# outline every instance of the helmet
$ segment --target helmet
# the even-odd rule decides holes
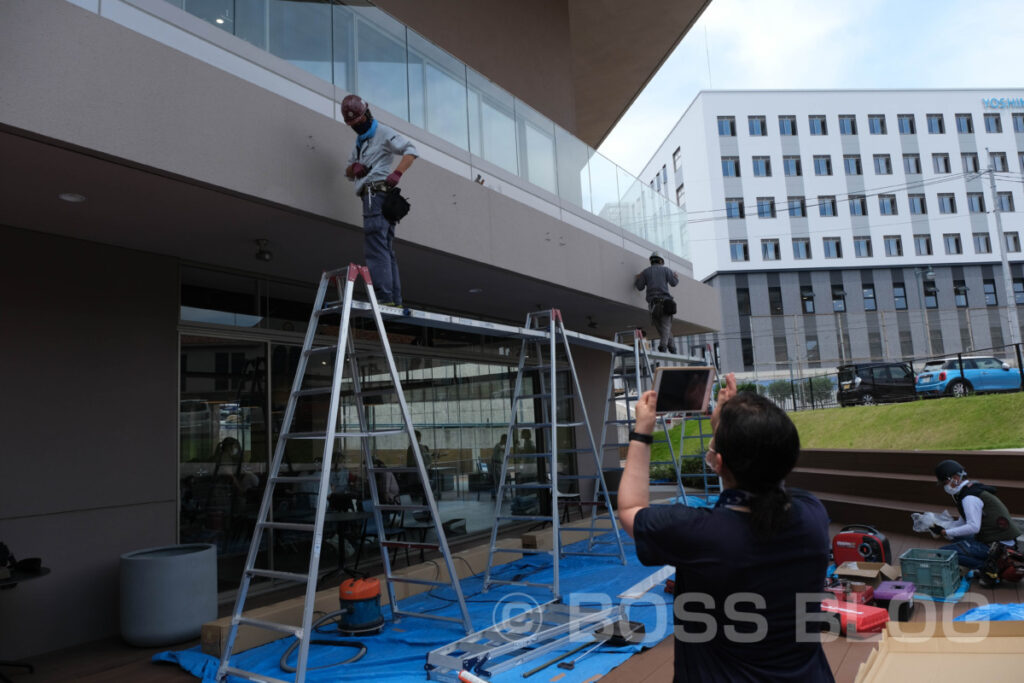
[[[937,465],[935,469],[935,476],[940,484],[944,483],[951,477],[960,474],[965,473],[965,469],[961,464],[954,460],[944,460]]]
[[[650,254],[649,260],[651,264],[664,264],[664,260],[659,252],[655,251]]]
[[[357,95],[352,94],[347,96],[342,100],[341,107],[342,116],[346,124],[351,124],[365,114],[368,109],[368,105],[362,98]]]

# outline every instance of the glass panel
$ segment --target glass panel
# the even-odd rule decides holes
[[[624,229],[651,241],[655,241],[648,224],[648,218],[653,225],[653,206],[651,197],[654,193],[653,189],[631,176],[620,168],[616,166],[616,171],[618,175],[618,187],[622,190],[620,218],[619,226]]]
[[[267,286],[268,297],[267,306],[267,328],[303,334],[307,327],[316,293],[316,288],[310,285],[294,285],[270,281]]]
[[[469,149],[468,142],[466,67],[460,62],[410,30],[408,34],[409,50],[409,76],[410,122],[463,149]]]
[[[333,36],[333,81],[335,85],[344,90],[351,92],[355,90],[356,74],[355,48],[356,44],[355,31],[356,20],[353,11],[348,7],[332,4]]]
[[[365,100],[405,120],[409,120],[406,28],[377,9],[353,8],[357,15],[356,30],[357,77],[354,84],[356,92]]]
[[[556,124],[555,129],[557,157],[558,187],[561,198],[570,203],[590,211],[591,207],[590,184],[588,164],[588,147]]]
[[[622,205],[619,199],[618,182],[618,169],[611,161],[591,148],[588,166],[591,186],[592,206],[592,212],[621,227],[622,223],[621,215],[622,211]]]
[[[230,33],[234,33],[235,29],[234,0],[185,0],[183,9],[188,12]]]
[[[182,268],[181,303],[180,314],[181,320],[194,322],[252,328],[265,326],[264,314],[260,302],[260,284],[257,279],[195,268]]]
[[[513,97],[478,73],[468,70],[469,136],[470,151],[481,158],[510,172],[518,175],[518,166],[516,150],[516,130]]]
[[[515,107],[519,146],[520,176],[537,186],[557,195],[557,185],[555,168],[554,125],[551,121],[517,99]]]
[[[306,2],[294,2],[290,0],[268,0],[268,49],[271,53],[284,59],[328,82],[332,82],[332,46],[330,5]]]

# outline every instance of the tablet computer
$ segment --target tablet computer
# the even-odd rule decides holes
[[[714,369],[709,366],[689,366],[685,367],[659,367],[655,369],[654,389],[657,393],[656,411],[660,413],[671,412],[688,412],[703,413],[707,411],[715,376]]]

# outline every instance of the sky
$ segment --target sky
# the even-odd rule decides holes
[[[1024,0],[713,0],[606,139],[598,151],[634,175],[639,174],[701,89],[991,88],[1003,92],[1024,89],[1024,62],[1020,48],[1024,35]]]

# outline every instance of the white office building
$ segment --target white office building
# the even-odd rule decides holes
[[[760,379],[820,374],[846,361],[876,359],[912,359],[918,368],[925,358],[972,350],[1018,363],[1024,307],[1024,255],[1021,250],[1024,197],[1024,90],[705,91],[698,94],[640,176],[656,191],[686,207],[695,278],[713,286],[720,296],[723,326],[719,333],[686,338],[691,349],[713,344],[726,370],[744,371]]]

